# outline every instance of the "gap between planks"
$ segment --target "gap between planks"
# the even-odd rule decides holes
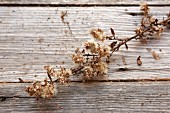
[[[47,6],[53,7],[60,6],[69,6],[73,7],[75,6],[82,7],[86,6],[85,7],[91,6],[89,7],[100,6],[104,6],[102,7],[107,6],[107,7],[112,6],[137,6],[143,3],[146,3],[153,6],[169,6],[170,4],[170,2],[167,0],[133,0],[133,2],[130,0],[33,0],[35,1],[28,0],[30,1],[26,0],[0,0],[0,4],[4,6],[11,6],[9,5],[14,6],[16,5],[21,6],[44,6],[42,7]]]
[[[170,81],[170,78],[157,78],[151,79],[153,78],[150,78],[146,79],[122,79],[108,80],[103,79],[105,80],[90,80],[84,82],[86,83],[96,82],[100,83],[105,82],[157,82]],[[25,80],[27,81],[21,80],[23,81],[13,82],[0,82],[0,84],[5,84],[8,83],[6,84],[11,83],[31,83],[35,82],[30,80],[29,81]],[[82,80],[72,80],[69,82],[76,83],[84,83]],[[53,81],[56,82],[58,81]]]
[[[33,4],[17,4],[19,3],[12,4],[4,3],[0,3],[0,7],[129,7],[136,6],[140,6],[140,4],[37,4],[39,3]],[[149,4],[149,6],[162,7],[166,6],[170,6],[170,4]]]

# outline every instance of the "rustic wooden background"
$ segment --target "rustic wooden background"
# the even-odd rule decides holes
[[[135,40],[128,43],[129,47],[128,51],[123,47],[112,56],[108,75],[91,82],[81,83],[81,77],[72,77],[71,80],[73,82],[66,85],[59,85],[59,94],[50,100],[44,100],[42,99],[37,102],[35,98],[29,97],[25,91],[24,93],[24,87],[31,84],[29,83],[19,83],[19,78],[25,81],[31,82],[35,80],[43,80],[46,76],[46,71],[42,68],[46,65],[50,65],[57,68],[60,66],[71,67],[73,63],[71,59],[71,56],[77,47],[82,47],[82,42],[92,38],[88,31],[93,28],[101,28],[108,34],[110,34],[109,28],[114,28],[117,36],[122,38],[129,37],[134,35],[134,30],[138,27],[142,17],[139,5],[147,2],[150,6],[150,10],[153,15],[162,20],[170,10],[170,0],[134,0],[133,2],[129,0],[34,0],[0,0],[0,85],[0,104],[1,112],[32,112],[36,113],[41,112],[56,112],[97,113],[101,112],[105,113],[118,112],[154,112],[170,112],[170,92],[169,88],[170,82],[169,64],[170,60],[170,38],[169,40],[170,30],[166,28],[160,39],[150,39],[147,45],[143,45],[138,41]],[[69,23],[69,26],[64,24],[61,19],[61,12],[67,12],[67,15],[64,20]],[[143,66],[137,66],[136,61],[138,56],[142,57]],[[155,60],[152,55],[153,50],[160,56],[160,60]],[[126,59],[126,65],[121,60]]]

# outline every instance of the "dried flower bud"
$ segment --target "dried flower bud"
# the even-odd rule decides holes
[[[75,64],[83,64],[85,62],[85,58],[84,57],[81,53],[76,53],[78,54],[73,54],[72,56],[72,60],[73,60]]]
[[[31,86],[26,87],[26,92],[31,96],[33,96],[37,98],[37,99],[42,97],[43,98],[51,98],[55,95],[56,91],[55,86],[53,82],[48,82],[46,78],[44,81],[38,81],[34,82]]]
[[[137,35],[142,36],[143,34],[143,29],[141,28],[137,28],[135,31]]]
[[[94,38],[98,40],[103,41],[106,39],[106,35],[105,35],[103,30],[99,29],[92,29],[90,32],[90,33]]]
[[[149,20],[151,24],[154,24],[156,21],[156,19],[152,16],[150,16]]]
[[[49,67],[51,66],[44,66],[44,69],[47,70],[47,74],[51,76],[55,76],[55,73],[54,68]]]
[[[161,35],[164,30],[161,26],[156,26],[152,27],[152,28],[154,32],[155,37],[160,38]]]
[[[137,64],[138,66],[142,65],[141,57],[140,55],[137,59]]]
[[[85,66],[84,69],[83,74],[85,79],[91,79],[93,76],[93,68],[89,66]]]
[[[66,69],[61,67],[61,69],[57,70],[56,73],[57,76],[54,77],[58,78],[58,80],[61,84],[65,84],[63,83],[68,82],[68,78],[72,75],[72,71],[70,69]]]
[[[148,14],[149,10],[149,8],[147,4],[142,4],[141,7],[141,11],[144,11],[144,16],[146,16]]]
[[[99,75],[107,74],[108,69],[108,65],[104,62],[102,61],[98,61],[100,62],[93,64],[95,65],[92,65],[94,72],[98,73],[96,74]]]
[[[162,27],[159,27],[157,33],[156,34],[159,39],[161,35],[164,30]]]
[[[85,42],[84,45],[86,49],[86,50],[90,50],[91,53],[97,53],[97,49],[99,46],[99,44],[93,40],[88,40],[90,41]]]
[[[111,50],[110,46],[100,46],[98,49],[98,53],[100,57],[103,57],[111,55],[110,54],[110,50]]]
[[[155,60],[160,60],[160,58],[159,54],[158,54],[154,51],[153,50],[152,55]]]
[[[117,43],[117,41],[113,41],[110,45],[111,48],[113,49]]]

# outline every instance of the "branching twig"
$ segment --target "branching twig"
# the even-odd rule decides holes
[[[121,46],[125,45],[124,46],[128,49],[128,47],[127,43],[134,39],[139,40],[143,43],[147,43],[148,37],[153,37],[155,36],[160,37],[161,33],[163,32],[165,27],[170,28],[170,12],[168,15],[167,19],[160,21],[149,14],[149,8],[146,3],[140,6],[144,16],[141,21],[141,25],[135,31],[136,34],[133,36],[125,39],[117,38],[115,33],[113,29],[111,28],[110,27],[111,32],[111,36],[107,36],[105,35],[103,30],[98,28],[99,29],[93,29],[89,32],[93,37],[95,39],[102,42],[98,43],[97,41],[93,40],[86,41],[84,44],[84,48],[86,48],[81,51],[80,51],[79,47],[72,56],[72,59],[75,65],[75,66],[69,69],[64,69],[66,68],[61,67],[57,70],[55,70],[49,66],[45,66],[44,69],[46,69],[48,77],[50,81],[49,83],[46,78],[44,81],[38,81],[34,82],[31,86],[27,87],[26,90],[30,95],[30,96],[34,96],[37,98],[42,97],[46,98],[50,98],[54,95],[55,91],[54,86],[54,82],[51,77],[56,77],[58,82],[62,84],[68,82],[69,77],[78,74],[83,76],[83,80],[88,80],[94,78],[92,77],[96,77],[104,75],[107,73],[108,67],[109,58],[111,57],[113,53],[119,50]],[[72,34],[72,32],[68,22],[65,22],[64,18],[67,14],[67,12],[62,12],[61,18],[63,23],[67,25],[69,29],[71,34]],[[104,40],[108,40],[113,41],[108,45],[103,45],[99,43],[106,41]],[[140,66],[142,63],[140,55],[137,59],[137,64]],[[159,56],[155,54],[157,53],[153,53],[153,55],[155,59]]]

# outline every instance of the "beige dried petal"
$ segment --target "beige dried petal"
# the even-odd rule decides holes
[[[160,56],[154,51],[152,53],[153,58],[156,60],[160,60]]]
[[[149,17],[150,23],[154,23],[155,22],[155,18],[152,16],[150,18]]]
[[[122,56],[122,61],[124,65],[128,65],[127,64],[126,60],[124,56]]]

